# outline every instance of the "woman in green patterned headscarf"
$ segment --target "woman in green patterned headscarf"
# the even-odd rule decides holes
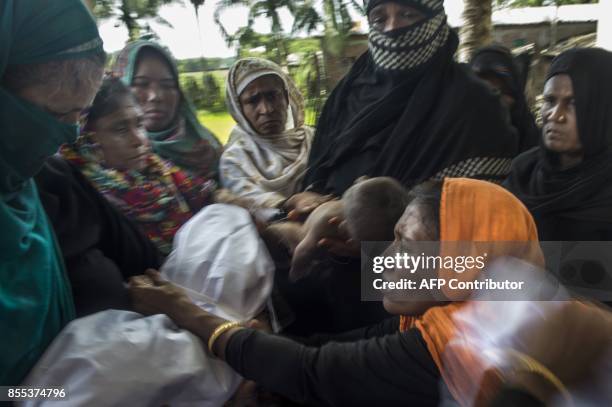
[[[177,66],[172,57],[164,48],[154,42],[141,40],[128,44],[118,55],[113,67],[113,73],[121,78],[126,85],[130,86],[145,114],[145,127],[153,148],[158,155],[171,161],[176,165],[199,175],[212,178],[217,176],[219,158],[222,148],[220,143],[212,133],[200,124],[193,108],[180,88]]]
[[[42,166],[46,158],[54,154],[61,144],[74,141],[77,136],[80,114],[91,102],[101,79],[105,57],[94,19],[80,0],[1,0],[0,5],[0,128],[0,242],[0,367],[0,385],[18,385],[56,335],[74,316],[74,307],[71,292],[55,237],[42,207],[32,177]]]

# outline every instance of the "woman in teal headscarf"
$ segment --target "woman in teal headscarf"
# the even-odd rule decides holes
[[[213,134],[199,123],[193,107],[180,89],[178,70],[174,60],[167,50],[154,42],[141,40],[128,44],[118,55],[113,67],[113,73],[121,78],[126,85],[130,86],[145,114],[145,127],[154,151],[162,157],[171,161],[177,166],[199,175],[211,178],[217,176],[219,159],[222,148],[220,143]]]
[[[53,231],[42,207],[32,177],[42,166],[46,158],[54,154],[61,144],[74,141],[77,136],[80,113],[88,107],[100,83],[105,57],[94,19],[80,0],[1,0],[0,5],[0,146],[0,333],[0,385],[18,385],[55,336],[74,316],[74,307],[70,289]]]

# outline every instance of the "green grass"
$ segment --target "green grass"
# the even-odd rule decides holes
[[[197,116],[199,120],[203,125],[214,133],[222,144],[226,144],[229,138],[230,133],[236,123],[228,112],[221,112],[214,113],[204,110],[197,110]],[[314,112],[308,111],[306,112],[307,117],[314,116]]]
[[[227,112],[217,113],[211,113],[204,110],[199,110],[197,113],[199,121],[207,128],[214,133],[222,144],[226,143],[229,137],[230,132],[235,125],[235,122],[231,116]]]

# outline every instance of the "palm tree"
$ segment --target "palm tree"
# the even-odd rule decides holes
[[[313,0],[303,0],[295,3],[293,34],[302,31],[308,33],[315,31],[322,25],[324,34],[323,47],[323,54],[321,55],[320,49],[302,52],[302,61],[297,72],[299,82],[303,83],[308,110],[307,122],[310,126],[315,124],[327,96],[330,84],[325,63],[328,55],[338,56],[343,54],[354,24],[349,11],[351,7],[364,15],[365,11],[360,3],[354,0],[350,1],[342,0],[321,0],[316,8]]]
[[[285,0],[220,0],[217,4],[214,15],[215,22],[219,27],[224,38],[229,45],[233,45],[241,42],[241,37],[245,35],[252,36],[255,19],[259,17],[265,17],[271,21],[271,34],[276,44],[276,63],[285,64],[288,52],[287,38],[285,34],[279,13],[279,10],[284,7],[288,8],[291,13],[295,12],[295,1]],[[247,26],[240,30],[234,35],[229,34],[221,22],[221,16],[223,12],[229,8],[238,6],[247,6],[249,10]]]
[[[197,16],[199,20],[199,14],[198,16],[199,10],[199,8],[204,5],[205,1],[206,0],[189,0],[192,5],[193,5],[196,15]]]
[[[491,42],[492,34],[492,0],[464,0],[464,6],[463,17],[464,23],[460,31],[461,43],[459,54],[460,61],[468,61],[477,49]]]
[[[204,57],[205,50],[204,45],[204,43],[200,26],[199,13],[199,8],[204,5],[205,1],[206,0],[189,0],[192,5],[193,5],[196,18],[196,22],[197,24],[200,43],[202,50],[202,57]]]
[[[129,40],[136,40],[140,35],[141,30],[147,26],[146,21],[151,20],[171,27],[170,23],[158,15],[158,11],[161,6],[175,2],[181,2],[181,0],[87,0],[96,4],[93,8],[94,14],[100,19],[117,18],[128,30]]]
[[[322,0],[322,7],[323,13],[319,13],[315,7],[312,0],[296,1],[293,14],[295,19],[293,29],[293,33],[300,31],[304,31],[310,33],[318,28],[319,24],[323,24],[325,39],[325,43],[326,51],[337,55],[342,53],[348,37],[353,27],[353,21],[350,15],[349,8],[352,7],[359,12],[364,13],[363,7],[355,0],[348,1],[344,0]]]

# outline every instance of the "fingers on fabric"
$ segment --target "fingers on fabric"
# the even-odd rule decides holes
[[[151,290],[151,286],[143,285],[137,285],[135,286],[131,286],[129,291],[130,297],[134,311],[135,311],[143,315],[152,315],[160,312],[155,309],[155,308],[149,305],[148,296]]]
[[[154,269],[147,269],[146,272],[146,276],[150,278],[150,279],[154,284],[155,286],[159,286],[168,284],[169,282],[161,277],[161,276],[160,272]]]
[[[129,287],[146,286],[153,286],[154,284],[153,280],[150,277],[146,275],[137,275],[139,276],[134,276],[129,279]]]

